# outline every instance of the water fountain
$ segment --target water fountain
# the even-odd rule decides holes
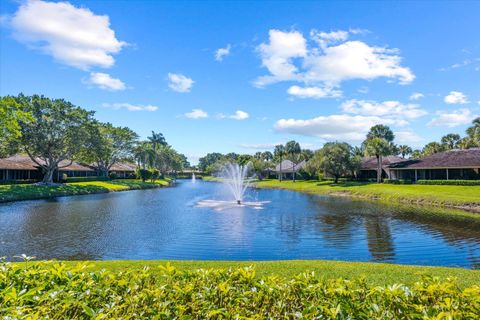
[[[252,176],[248,177],[251,170],[251,165],[249,162],[246,166],[242,166],[236,163],[227,163],[221,166],[219,177],[226,188],[233,197],[233,200],[202,200],[197,203],[197,207],[205,207],[212,208],[218,211],[242,207],[249,207],[255,209],[262,209],[263,205],[270,201],[244,201],[244,196],[254,177]]]
[[[196,182],[196,178],[195,173],[192,173],[192,175],[191,182],[194,183]]]

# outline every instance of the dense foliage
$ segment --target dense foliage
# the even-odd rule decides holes
[[[365,279],[349,280],[340,279],[326,280],[311,273],[303,273],[289,280],[273,276],[257,278],[252,267],[225,270],[201,269],[194,271],[180,271],[168,264],[155,271],[148,269],[120,272],[87,272],[83,263],[71,268],[63,263],[51,262],[15,264],[1,262],[0,267],[0,315],[6,318],[105,319],[110,318],[141,319],[151,318],[162,319],[184,318],[193,319],[279,319],[283,318],[364,319],[453,319],[475,319],[480,313],[480,286],[476,285],[461,290],[453,280],[442,281],[436,278],[426,277],[409,287],[399,284],[382,287],[369,285]]]
[[[473,186],[480,185],[480,180],[419,180],[418,179],[417,184],[428,185],[456,185]]]

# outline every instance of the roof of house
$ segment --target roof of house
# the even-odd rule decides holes
[[[360,169],[363,170],[376,170],[377,168],[377,159],[374,155],[373,157],[366,157],[362,158],[362,160]],[[406,159],[396,156],[391,155],[393,156],[390,156],[382,157],[382,167],[384,168],[392,164],[406,161]]]
[[[284,173],[293,173],[294,171],[296,172],[305,166],[306,162],[305,160],[302,161],[297,164],[294,164],[292,161],[288,160],[282,160],[281,165],[281,172]],[[275,168],[276,173],[277,172],[280,172],[280,164],[277,164]]]
[[[420,159],[415,159],[409,160],[399,163],[392,164],[388,167],[395,169],[419,169],[442,168],[458,168],[467,167],[480,168],[480,148],[474,148],[470,149],[456,149],[433,154]]]
[[[27,156],[18,154],[7,158],[0,159],[0,169],[15,170],[38,170],[38,165]],[[63,160],[59,163],[60,171],[95,171],[88,166],[83,165],[79,163],[75,162],[70,163],[70,160]],[[43,161],[39,159],[36,160],[40,163],[43,163]]]
[[[126,171],[131,172],[135,171],[136,167],[136,165],[131,163],[120,162],[116,162],[110,169],[112,171]]]

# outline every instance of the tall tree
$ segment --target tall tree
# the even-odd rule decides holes
[[[152,145],[154,150],[155,150],[160,146],[166,146],[167,144],[166,140],[163,134],[161,133],[155,133],[155,131],[152,131],[152,135],[146,138],[152,143]]]
[[[466,132],[470,140],[471,145],[478,147],[480,147],[480,117],[478,117],[472,121],[472,126],[467,129]]]
[[[423,156],[427,156],[444,151],[445,151],[445,147],[444,146],[437,142],[429,142],[422,150],[422,152]]]
[[[118,162],[132,157],[135,145],[138,135],[130,129],[126,127],[115,127],[109,123],[101,123],[94,121],[88,127],[88,135],[87,147],[82,153],[81,159],[86,162],[92,164],[97,170],[101,176],[108,176],[108,173],[113,165]]]
[[[461,138],[459,134],[455,134],[451,133],[446,135],[441,138],[441,143],[443,146],[445,150],[449,150],[453,149],[458,148]]]
[[[50,99],[43,96],[35,95],[30,97],[19,95],[16,99],[19,104],[22,111],[30,113],[35,121],[31,122],[22,122],[20,126],[21,135],[18,140],[21,149],[28,154],[32,161],[38,165],[42,170],[44,175],[41,183],[50,184],[53,182],[53,175],[55,171],[72,163],[72,159],[76,158],[86,143],[86,126],[92,119],[93,112],[89,112],[62,99]],[[62,166],[58,164],[64,160],[71,160]]]
[[[371,138],[366,140],[365,147],[365,151],[367,155],[371,156],[375,156],[377,160],[377,183],[380,183],[382,181],[383,163],[383,157],[391,154],[391,144],[384,139],[378,138]]]
[[[301,149],[300,144],[297,142],[292,140],[292,141],[287,142],[285,146],[285,150],[286,152],[293,164],[293,182],[295,182],[296,171],[295,169],[296,165],[299,160],[299,154],[300,156],[302,150]]]
[[[264,151],[266,152],[262,152],[261,158],[265,161],[272,161],[274,156],[273,155],[270,151]]]
[[[155,153],[150,142],[148,141],[143,141],[139,143],[136,146],[133,151],[135,159],[137,160],[137,164],[144,170],[148,167],[152,166],[155,158]]]
[[[333,176],[335,180],[335,183],[338,183],[338,179],[343,176],[349,174],[351,170],[352,149],[350,145],[346,143],[334,142],[329,142],[324,145],[315,155],[318,160],[320,165],[325,172]]]
[[[6,96],[4,97],[0,97],[0,157],[4,157],[9,155],[15,153],[16,141],[21,135],[21,123],[26,123],[34,121],[34,120],[30,113],[21,110],[21,106],[13,96]]]
[[[382,161],[384,156],[388,156],[392,153],[393,147],[394,134],[388,126],[382,125],[374,125],[367,134],[367,138],[364,142],[365,151],[368,155],[375,156],[377,160],[377,183],[380,183],[382,180],[382,174],[383,168]]]
[[[407,145],[399,145],[397,150],[399,155],[401,155],[404,160],[406,156],[412,154],[412,148]]]
[[[274,153],[275,158],[279,160],[279,167],[280,171],[279,176],[279,181],[282,181],[282,174],[283,176],[282,169],[282,163],[283,159],[286,154],[285,146],[281,144],[275,146]]]

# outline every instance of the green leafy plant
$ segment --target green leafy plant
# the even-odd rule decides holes
[[[428,185],[452,185],[471,186],[480,186],[480,180],[419,180],[418,179],[417,184]]]
[[[296,318],[315,319],[473,319],[480,314],[480,285],[460,289],[452,279],[441,280],[433,277],[425,277],[410,287],[400,284],[385,286],[370,286],[364,277],[354,280],[337,279],[327,280],[312,273],[302,273],[289,280],[273,276],[257,277],[253,267],[224,269],[200,269],[193,271],[181,271],[169,264],[159,266],[156,270],[147,268],[116,273],[103,270],[99,272],[90,272],[87,265],[83,263],[72,266],[53,261],[27,265],[0,262],[0,316],[6,319],[15,318],[36,319],[40,318],[71,319],[111,319],[115,318],[142,319],[292,319]]]

